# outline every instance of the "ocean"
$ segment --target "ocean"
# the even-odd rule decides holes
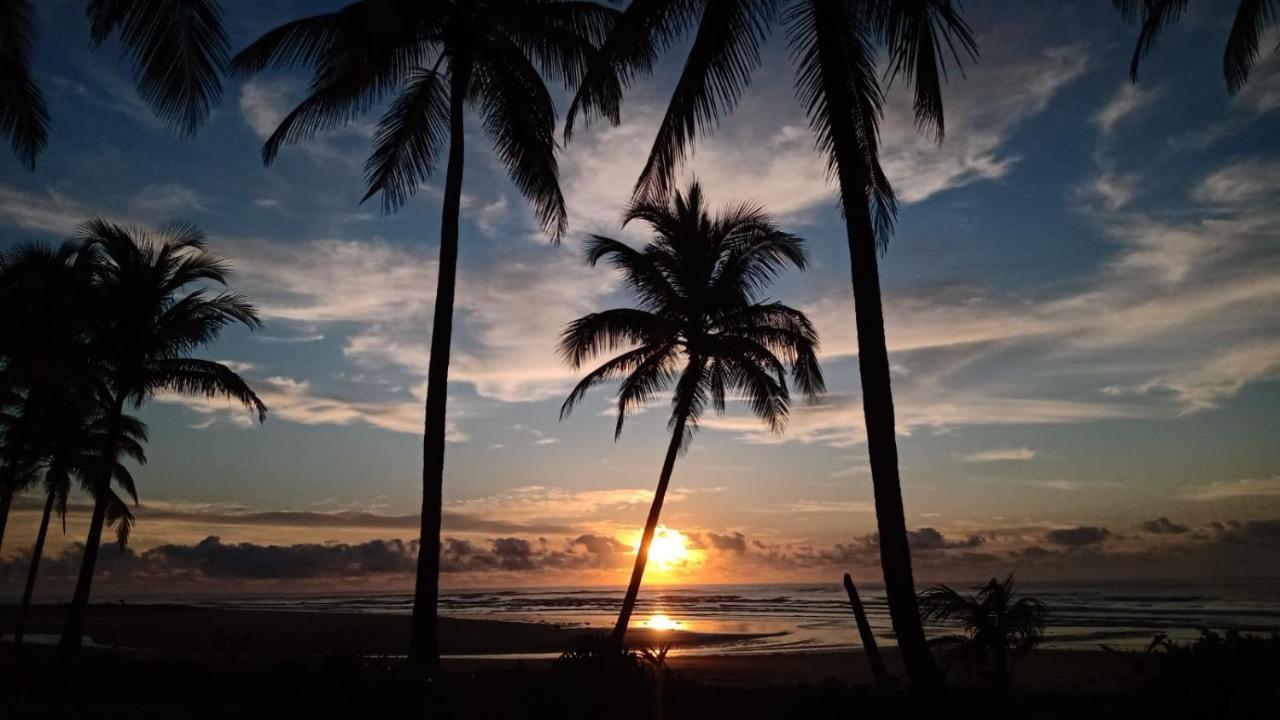
[[[1117,582],[1111,583],[1019,582],[1018,592],[1041,599],[1049,608],[1047,647],[1096,649],[1100,643],[1121,647],[1145,646],[1157,632],[1176,640],[1193,640],[1202,628],[1268,633],[1280,631],[1280,581],[1243,581],[1239,582]],[[719,654],[743,654],[842,650],[860,645],[845,590],[838,584],[804,583],[794,584],[657,586],[642,589],[632,625],[699,632],[745,634],[747,639],[702,650]],[[611,627],[623,596],[622,588],[571,588],[484,589],[445,591],[440,600],[440,614],[454,617],[551,623],[569,626],[605,629]],[[334,595],[238,597],[181,601],[202,606],[333,612],[408,613],[413,599],[409,594]],[[877,637],[890,638],[890,624],[882,586],[869,584],[858,589]],[[946,634],[948,627],[930,627],[929,634]],[[966,592],[972,583],[958,583],[954,587]]]

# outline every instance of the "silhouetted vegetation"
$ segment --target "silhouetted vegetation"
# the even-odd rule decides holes
[[[77,652],[103,528],[116,527],[116,541],[123,547],[133,526],[133,516],[115,488],[137,503],[138,495],[132,475],[121,459],[144,462],[145,425],[125,413],[126,406],[140,407],[159,392],[231,398],[265,416],[266,408],[242,378],[224,364],[192,357],[190,353],[215,339],[227,324],[258,326],[256,311],[243,297],[232,293],[209,294],[208,284],[225,284],[230,270],[224,261],[206,250],[203,235],[193,227],[175,224],[157,234],[93,219],[83,224],[81,238],[55,251],[39,246],[23,246],[0,261],[0,356],[0,449],[7,497],[43,476],[46,500],[15,633],[21,638],[26,607],[30,602],[52,511],[64,516],[73,477],[93,500],[94,507],[80,573],[60,646],[65,655]]]
[[[1261,53],[1260,42],[1267,29],[1280,21],[1280,9],[1273,0],[1239,0],[1223,53],[1223,75],[1228,90],[1232,95],[1240,92],[1247,83],[1252,68]],[[1139,24],[1140,29],[1130,66],[1130,79],[1137,83],[1140,61],[1149,54],[1164,31],[1178,22],[1189,7],[1188,0],[1111,0],[1124,19]],[[1273,50],[1280,53],[1280,44]]]
[[[229,41],[222,27],[220,9],[217,0],[86,0],[84,9],[90,25],[90,41],[96,49],[113,37],[118,38],[124,56],[129,61],[140,96],[162,122],[186,136],[194,135],[221,95],[221,77],[226,61]],[[0,3],[0,72],[4,80],[0,85],[0,133],[6,136],[23,165],[32,170],[49,137],[50,117],[31,62],[37,34],[35,4],[27,0],[5,0]]]
[[[589,314],[570,323],[563,332],[559,348],[563,358],[575,370],[599,354],[623,351],[587,374],[564,401],[560,417],[566,417],[591,387],[618,380],[616,438],[621,434],[626,417],[674,385],[670,421],[671,438],[636,555],[633,572],[611,639],[621,647],[629,624],[676,459],[688,447],[706,409],[724,414],[727,399],[739,395],[772,432],[782,432],[791,401],[787,378],[810,400],[825,389],[816,356],[817,334],[805,314],[778,302],[760,302],[762,291],[789,265],[803,270],[807,261],[801,238],[780,231],[763,209],[745,203],[712,215],[697,182],[667,202],[634,201],[623,222],[640,221],[650,226],[655,238],[641,251],[614,239],[592,235],[584,254],[591,265],[606,261],[622,273],[625,286],[637,300],[639,308],[620,308]]]
[[[682,0],[632,2],[620,17],[582,83],[567,114],[566,137],[571,135],[577,115],[603,117],[617,125],[624,93],[631,83],[651,72],[659,56],[677,46],[691,32],[694,37],[634,194],[638,197],[665,197],[698,136],[714,129],[722,117],[731,112],[760,64],[760,46],[778,24],[785,29],[794,66],[796,90],[830,177],[835,180],[850,254],[865,424],[884,577],[892,623],[912,683],[925,691],[937,690],[943,682],[926,644],[916,601],[899,476],[894,412],[878,270],[878,251],[886,248],[896,212],[896,198],[879,160],[879,125],[884,97],[881,80],[914,86],[914,111],[917,127],[941,141],[945,132],[942,93],[948,57],[959,67],[962,57],[977,58],[976,40],[952,0],[868,0],[864,2],[831,2],[827,0],[784,0],[729,2],[686,2]],[[887,67],[877,68],[877,47],[883,47]]]
[[[921,594],[920,603],[925,621],[959,625],[964,634],[936,638],[932,643],[944,647],[949,666],[959,662],[970,667],[996,687],[1007,688],[1016,659],[1032,650],[1043,640],[1047,614],[1046,605],[1033,597],[1018,597],[1011,574],[1003,582],[993,578],[970,595],[962,594],[945,585],[932,587]]]
[[[566,230],[567,215],[559,185],[554,131],[557,118],[547,81],[559,81],[574,89],[617,12],[596,3],[532,3],[485,0],[463,3],[361,0],[334,12],[299,19],[272,30],[235,56],[230,69],[244,77],[272,67],[309,67],[314,71],[309,95],[284,118],[262,148],[264,164],[272,163],[280,147],[347,124],[389,96],[393,98],[377,126],[365,172],[368,188],[364,200],[380,193],[384,211],[394,211],[406,202],[447,157],[441,221],[440,251],[427,382],[420,548],[409,657],[435,673],[440,668],[436,625],[448,375],[455,292],[465,147],[464,120],[468,106],[478,111],[495,152],[514,183],[532,205],[543,230],[557,243]]]

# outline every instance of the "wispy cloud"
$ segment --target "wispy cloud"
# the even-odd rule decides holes
[[[1030,461],[1036,457],[1038,451],[1028,448],[1006,448],[981,451],[963,455],[958,458],[963,462],[974,463],[1008,461]]]

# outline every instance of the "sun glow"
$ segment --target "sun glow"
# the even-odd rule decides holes
[[[655,533],[650,546],[648,558],[649,567],[660,572],[667,572],[686,563],[690,558],[691,553],[688,547],[688,540],[686,536],[678,531],[659,525]]]
[[[645,624],[649,628],[660,631],[674,630],[680,627],[681,623],[663,614],[656,614],[651,616]]]

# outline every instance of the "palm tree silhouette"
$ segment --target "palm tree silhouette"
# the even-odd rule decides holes
[[[1260,54],[1259,41],[1266,30],[1280,19],[1280,5],[1274,0],[1240,0],[1223,54],[1223,74],[1229,94],[1236,94],[1246,85],[1253,66]],[[1150,53],[1162,32],[1178,21],[1186,11],[1189,0],[1111,0],[1126,21],[1140,23],[1140,29],[1130,66],[1130,81],[1137,83],[1140,61]],[[1280,53],[1280,44],[1275,50]]]
[[[56,249],[40,244],[23,244],[0,256],[0,350],[0,439],[3,443],[2,509],[0,520],[0,540],[12,497],[37,482],[51,442],[65,426],[51,429],[49,420],[66,416],[68,402],[83,408],[98,370],[85,345],[92,330],[91,299],[95,267],[91,257],[81,254],[76,243],[66,243]]]
[[[436,624],[448,374],[455,290],[464,161],[464,119],[468,104],[479,113],[484,130],[514,183],[531,204],[543,230],[557,243],[566,228],[566,212],[558,181],[555,134],[556,112],[545,81],[559,79],[568,89],[576,86],[617,11],[592,3],[539,0],[475,0],[471,2],[412,2],[408,0],[361,0],[334,12],[301,19],[272,30],[233,58],[230,70],[244,77],[271,67],[312,67],[310,94],[284,119],[262,148],[263,163],[271,164],[283,144],[304,140],[323,130],[343,126],[390,95],[394,98],[378,123],[365,171],[368,188],[364,200],[380,193],[384,212],[398,210],[436,169],[446,148],[448,152],[441,220],[440,255],[429,358],[424,443],[422,519],[409,660],[435,674],[440,668]]]
[[[935,586],[922,593],[920,600],[926,622],[959,623],[964,635],[940,638],[938,642],[955,644],[953,659],[968,661],[981,671],[988,673],[993,683],[1002,688],[1008,687],[1011,659],[1028,652],[1043,640],[1048,608],[1040,601],[1029,597],[1018,597],[1013,584],[1013,576],[1009,575],[1003,582],[993,578],[986,584],[977,588],[974,595],[964,595],[945,585]]]
[[[221,13],[217,0],[86,0],[86,14],[90,23],[91,44],[97,48],[117,33],[125,56],[131,61],[134,79],[142,98],[163,123],[187,137],[193,136],[221,95],[221,74],[225,65],[229,41],[221,25]],[[34,169],[37,158],[47,144],[50,119],[42,92],[34,79],[30,60],[36,36],[33,4],[28,0],[5,0],[0,3],[0,93],[0,129],[25,167]]]
[[[83,253],[96,257],[96,300],[100,305],[89,354],[104,366],[105,403],[103,408],[104,452],[96,475],[87,481],[94,507],[80,571],[59,647],[61,658],[79,652],[90,589],[104,525],[121,512],[111,488],[115,464],[123,447],[121,441],[127,429],[125,405],[141,406],[158,392],[230,398],[255,411],[260,421],[264,420],[267,408],[244,380],[224,364],[192,357],[190,353],[214,340],[226,326],[238,323],[253,329],[261,326],[255,309],[243,296],[228,292],[211,293],[203,287],[190,291],[190,285],[226,284],[230,271],[225,261],[207,251],[203,234],[191,225],[175,224],[153,233],[141,228],[126,228],[95,218],[82,225]]]
[[[888,81],[898,78],[914,86],[914,113],[918,128],[942,142],[945,127],[941,90],[948,54],[959,67],[962,54],[976,59],[976,42],[953,0],[648,0],[629,4],[602,47],[601,60],[591,66],[566,116],[566,139],[571,136],[576,115],[601,116],[617,125],[624,88],[651,71],[658,57],[693,29],[694,38],[648,159],[635,188],[636,195],[661,195],[671,186],[696,137],[712,129],[735,105],[760,63],[759,47],[779,20],[785,27],[796,72],[797,94],[808,115],[818,150],[826,157],[828,173],[837,183],[849,247],[865,422],[887,599],[894,629],[911,683],[924,691],[940,688],[943,680],[928,650],[916,602],[898,468],[893,404],[878,271],[878,250],[886,248],[896,210],[896,198],[879,162],[878,131],[883,95],[876,63],[876,45],[885,46]]]
[[[790,407],[786,365],[790,365],[791,382],[809,399],[825,390],[816,355],[818,336],[804,313],[777,302],[763,302],[758,298],[771,281],[788,265],[803,269],[807,263],[802,239],[780,231],[760,207],[744,203],[710,215],[700,186],[694,181],[686,192],[676,192],[670,202],[636,201],[627,210],[623,224],[640,220],[652,229],[655,238],[641,251],[608,237],[592,236],[586,246],[586,260],[593,266],[604,259],[621,272],[626,286],[637,300],[638,308],[618,308],[588,315],[571,322],[562,333],[559,350],[566,363],[576,370],[596,356],[628,348],[585,375],[562,405],[561,418],[567,417],[591,387],[618,379],[616,438],[620,435],[626,416],[675,384],[670,422],[671,439],[639,545],[631,579],[610,640],[621,647],[635,603],[676,457],[687,448],[707,407],[724,414],[727,398],[739,394],[774,433],[783,430]]]
[[[137,503],[137,494],[133,476],[120,460],[111,460],[108,470],[103,467],[108,458],[124,456],[140,464],[145,463],[146,427],[141,421],[129,416],[119,418],[118,431],[114,436],[108,435],[103,419],[93,414],[97,409],[85,401],[97,398],[79,398],[69,395],[60,399],[49,422],[35,424],[47,447],[42,451],[46,499],[36,540],[32,548],[27,580],[18,612],[14,637],[16,643],[22,644],[26,617],[33,594],[52,512],[56,510],[63,523],[64,534],[68,499],[73,474],[79,479],[81,485],[93,493],[98,474],[106,474]],[[132,515],[121,498],[108,488],[107,525],[117,527],[117,541],[121,549],[125,547],[133,521]],[[114,452],[108,452],[108,444],[114,445]]]

